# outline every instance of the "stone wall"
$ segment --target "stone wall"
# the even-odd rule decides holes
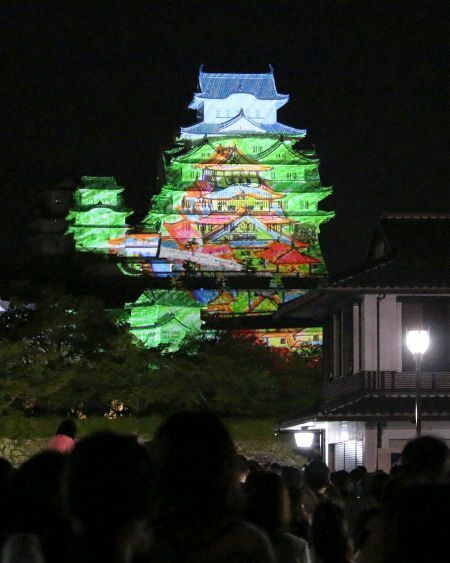
[[[48,439],[11,439],[2,437],[0,440],[0,456],[8,460],[16,467],[33,455],[45,449]]]
[[[284,465],[292,465],[300,467],[308,460],[294,453],[291,443],[281,440],[272,437],[266,440],[236,440],[235,442],[237,451],[249,459],[254,459],[262,463],[270,463],[274,462]],[[44,450],[49,438],[23,439],[0,438],[0,457],[3,457],[12,463],[16,467],[33,455]],[[143,439],[152,439],[148,436]]]
[[[307,459],[294,453],[292,446],[282,442],[274,440],[266,441],[252,441],[246,440],[244,441],[235,441],[236,448],[239,454],[243,455],[249,459],[253,459],[261,463],[277,463],[281,465],[290,465],[298,467],[302,467],[307,461]]]
[[[263,463],[267,463],[276,462],[280,464],[293,465],[300,467],[306,462],[306,459],[294,454],[292,448],[288,444],[274,440],[269,440],[262,442],[245,440],[243,441],[236,441],[236,447],[239,453],[250,459],[254,459]],[[10,461],[14,466],[18,466],[33,455],[45,449],[48,439],[20,439],[0,438],[0,456]]]

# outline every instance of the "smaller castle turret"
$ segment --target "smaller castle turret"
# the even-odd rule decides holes
[[[118,185],[114,177],[97,177],[83,176],[74,196],[75,208],[70,210],[67,219],[71,224],[66,232],[73,234],[77,251],[110,252],[110,241],[116,239],[123,238],[129,227],[126,222],[127,217],[133,213],[124,207],[122,193],[124,188]]]

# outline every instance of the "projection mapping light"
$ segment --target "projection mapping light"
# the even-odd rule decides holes
[[[324,275],[326,271],[318,239],[321,224],[331,219],[335,214],[318,209],[318,204],[332,192],[330,187],[322,187],[318,171],[319,161],[314,151],[297,149],[295,145],[307,132],[277,122],[277,110],[288,102],[288,96],[277,92],[272,71],[262,74],[238,74],[206,73],[200,70],[199,89],[189,107],[197,111],[198,123],[183,129],[175,145],[163,154],[166,181],[159,194],[153,197],[150,211],[134,232],[125,226],[129,211],[123,208],[120,189],[113,178],[84,178],[76,194],[76,207],[69,216],[77,250],[106,253],[115,256],[124,275],[174,279],[176,288],[145,292],[137,301],[126,305],[132,331],[147,346],[178,343],[201,328],[200,313],[213,316],[260,315],[272,313],[280,304],[303,294],[304,290],[287,290],[280,281],[284,278],[296,278],[301,289],[301,279]],[[269,345],[282,345],[296,350],[307,337],[293,337],[299,331],[282,331],[262,339]],[[200,276],[224,280],[224,289],[187,289],[184,280]],[[270,289],[243,288],[231,281],[243,277],[271,279]],[[305,334],[321,337],[320,329],[303,329]]]

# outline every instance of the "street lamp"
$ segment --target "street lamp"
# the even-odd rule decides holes
[[[430,339],[429,330],[408,330],[406,337],[406,343],[409,349],[414,356],[415,362],[416,389],[415,402],[415,417],[416,435],[417,437],[421,435],[421,365],[424,353],[428,350]]]

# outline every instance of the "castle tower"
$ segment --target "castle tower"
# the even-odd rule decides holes
[[[318,171],[319,161],[313,150],[297,150],[296,144],[307,132],[278,122],[277,111],[288,102],[289,96],[277,92],[273,72],[254,74],[207,73],[200,69],[199,88],[189,107],[197,111],[197,123],[182,129],[177,145],[163,154],[167,180],[159,194],[154,196],[151,209],[142,223],[154,249],[154,236],[159,233],[158,250],[138,267],[147,275],[158,277],[173,276],[178,288],[173,291],[174,302],[179,303],[179,289],[188,277],[190,287],[195,276],[221,278],[225,287],[206,290],[200,287],[186,291],[204,306],[204,314],[214,316],[267,314],[274,311],[280,303],[300,295],[308,285],[304,280],[323,276],[326,272],[318,238],[321,224],[333,217],[333,213],[320,210],[317,204],[331,193],[331,188],[322,187]],[[135,333],[148,344],[157,324],[150,306],[148,323],[141,317],[141,326],[134,324]],[[304,335],[298,335],[295,346],[299,345],[311,331],[305,331]],[[254,289],[249,288],[248,277],[255,279]],[[246,277],[247,281],[243,290],[238,279]],[[198,323],[192,323],[193,332],[198,331]],[[291,342],[292,338],[280,338],[281,342]]]
[[[75,241],[76,249],[80,251],[87,251],[109,253],[113,247],[115,240],[124,238],[128,227],[125,220],[133,212],[124,208],[122,198],[123,187],[118,186],[114,177],[94,177],[84,176],[81,180],[81,185],[76,189],[74,197],[75,207],[69,213],[67,219],[71,224],[66,233],[72,233]]]
[[[202,324],[201,318],[216,319],[269,317],[282,303],[299,296],[312,287],[326,271],[318,239],[321,225],[333,217],[333,213],[319,209],[319,203],[331,193],[331,188],[322,186],[319,175],[319,160],[313,150],[300,150],[296,144],[306,136],[306,130],[294,128],[278,121],[278,110],[288,102],[289,96],[277,92],[272,67],[269,72],[258,74],[207,73],[200,69],[199,87],[189,107],[196,111],[196,124],[182,128],[174,147],[164,152],[165,183],[158,194],[153,197],[150,211],[135,232],[127,230],[126,219],[130,212],[122,208],[121,191],[114,179],[84,177],[75,197],[77,205],[68,217],[72,222],[69,232],[73,233],[78,249],[113,254],[123,273],[132,276],[146,276],[149,287],[138,300],[125,306],[132,331],[147,346],[167,345],[178,346],[185,336],[198,333]],[[320,329],[300,329],[289,335],[278,332],[260,336],[263,342],[292,349],[320,340]]]

